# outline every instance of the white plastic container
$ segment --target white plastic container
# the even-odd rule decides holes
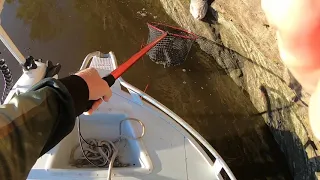
[[[73,166],[70,157],[72,149],[79,144],[78,129],[77,124],[71,133],[64,139],[55,148],[50,151],[51,157],[47,159],[46,168],[47,170],[53,173],[75,176],[88,177],[88,178],[93,176],[106,177],[107,173],[106,168],[88,168],[84,167],[80,168]],[[138,140],[130,139],[121,141],[121,143],[116,143],[119,150],[118,157],[120,162],[124,164],[130,165],[126,167],[114,167],[113,174],[119,176],[124,175],[128,175],[132,176],[134,173],[147,174],[152,171],[152,164],[148,154],[143,145],[143,138]],[[120,131],[120,122],[126,118],[125,114],[94,113],[94,116],[89,116],[83,115],[80,117],[81,125],[81,134],[85,139],[92,138],[103,140],[108,140],[115,141],[119,139]],[[142,128],[137,121],[122,121],[121,131],[123,136],[136,137],[141,134]],[[81,150],[75,152],[75,157],[80,156]]]

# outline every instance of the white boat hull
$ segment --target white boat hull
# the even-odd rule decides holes
[[[178,116],[148,95],[142,92],[120,78],[116,82],[112,87],[113,95],[109,102],[102,104],[97,111],[92,116],[81,115],[81,132],[85,138],[92,138],[114,140],[118,138],[120,120],[127,118],[134,118],[142,121],[146,129],[145,134],[141,139],[135,140],[130,140],[121,146],[119,144],[119,159],[130,165],[127,167],[114,167],[112,171],[112,179],[118,179],[131,180],[138,179],[171,180],[175,179],[202,180],[206,180],[223,179],[221,175],[223,169],[230,179],[236,179],[226,164],[216,151],[197,132]],[[75,126],[74,130],[56,146],[46,154],[39,158],[29,174],[28,179],[80,179],[106,179],[108,175],[107,168],[78,168],[70,164],[70,155],[73,147],[79,144],[77,126]],[[117,67],[115,56],[111,53],[103,55],[97,52],[87,56],[81,68],[85,68],[89,66],[97,68],[101,76],[105,76]],[[122,127],[124,132],[131,136],[137,136],[142,131],[140,126],[128,120]],[[209,152],[212,159],[205,153],[204,148]],[[19,88],[19,84],[17,84],[14,91]],[[92,63],[89,62],[92,57]],[[124,87],[127,91],[122,90]]]

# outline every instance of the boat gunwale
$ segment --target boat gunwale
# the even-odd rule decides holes
[[[209,158],[207,153],[203,150],[203,146],[215,158],[215,160],[212,166],[213,170],[215,174],[219,179],[223,179],[220,173],[223,169],[231,180],[237,180],[233,173],[229,167],[219,154],[202,136],[185,121],[172,111],[162,104],[144,92],[140,90],[124,80],[121,76],[118,79],[120,83],[123,87],[127,88],[129,92],[132,91],[138,95],[153,106],[168,116],[182,127],[187,133],[183,135],[192,140],[196,139],[197,141],[192,142],[192,145],[196,146],[197,150],[200,150],[202,155],[206,155],[205,159]],[[104,57],[103,53],[97,51],[87,55],[84,60],[80,69],[81,70],[85,69],[85,68],[89,67],[91,60],[94,56]],[[113,65],[114,68],[118,67],[116,58],[113,52],[111,50],[108,54],[110,55]],[[201,146],[197,143],[202,143],[202,148]],[[127,99],[133,101],[135,100],[129,99]],[[121,97],[126,98],[124,97],[120,95]],[[137,104],[139,103],[133,102]]]

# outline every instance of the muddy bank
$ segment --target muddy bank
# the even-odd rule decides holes
[[[201,49],[211,55],[214,59],[225,71],[239,87],[243,88],[253,105],[264,119],[279,146],[286,157],[291,173],[295,179],[315,179],[319,168],[318,153],[319,144],[312,135],[307,116],[308,101],[309,95],[304,92],[301,87],[288,72],[281,62],[278,53],[274,29],[269,26],[262,11],[259,0],[237,0],[230,2],[221,0],[217,0],[212,3],[209,12],[203,21],[194,20],[189,13],[188,0],[161,0],[163,6],[168,14],[181,26],[194,32],[202,37],[197,41]],[[232,57],[228,56],[232,53]]]

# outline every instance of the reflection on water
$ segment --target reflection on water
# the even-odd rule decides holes
[[[29,37],[32,39],[37,39],[43,41],[53,40],[54,36],[60,32],[64,25],[63,22],[63,15],[61,12],[61,6],[60,8],[56,0],[19,0],[19,5],[16,11],[16,16],[31,27]],[[15,2],[15,0],[6,0],[6,2],[10,4]]]
[[[154,64],[146,56],[124,75],[125,79],[140,89],[144,89],[148,86],[147,93],[167,106],[183,118],[204,136],[218,151],[227,162],[239,179],[288,178],[288,173],[282,155],[276,147],[274,141],[260,116],[254,116],[257,112],[243,90],[236,85],[215,62],[213,58],[204,53],[195,45],[192,49],[186,62],[178,67],[167,68]],[[62,64],[61,76],[77,71],[86,54],[98,50],[103,52],[114,51],[120,64],[140,49],[141,45],[146,42],[148,34],[146,23],[156,21],[174,25],[176,24],[166,15],[159,1],[151,0],[138,1],[132,0],[107,1],[103,0],[72,0],[68,1],[48,0],[9,0],[5,6],[1,15],[2,25],[24,55],[32,55],[36,58],[41,58]],[[6,51],[2,54],[11,63],[16,78],[20,71],[11,56]],[[2,45],[0,50],[5,49]]]

